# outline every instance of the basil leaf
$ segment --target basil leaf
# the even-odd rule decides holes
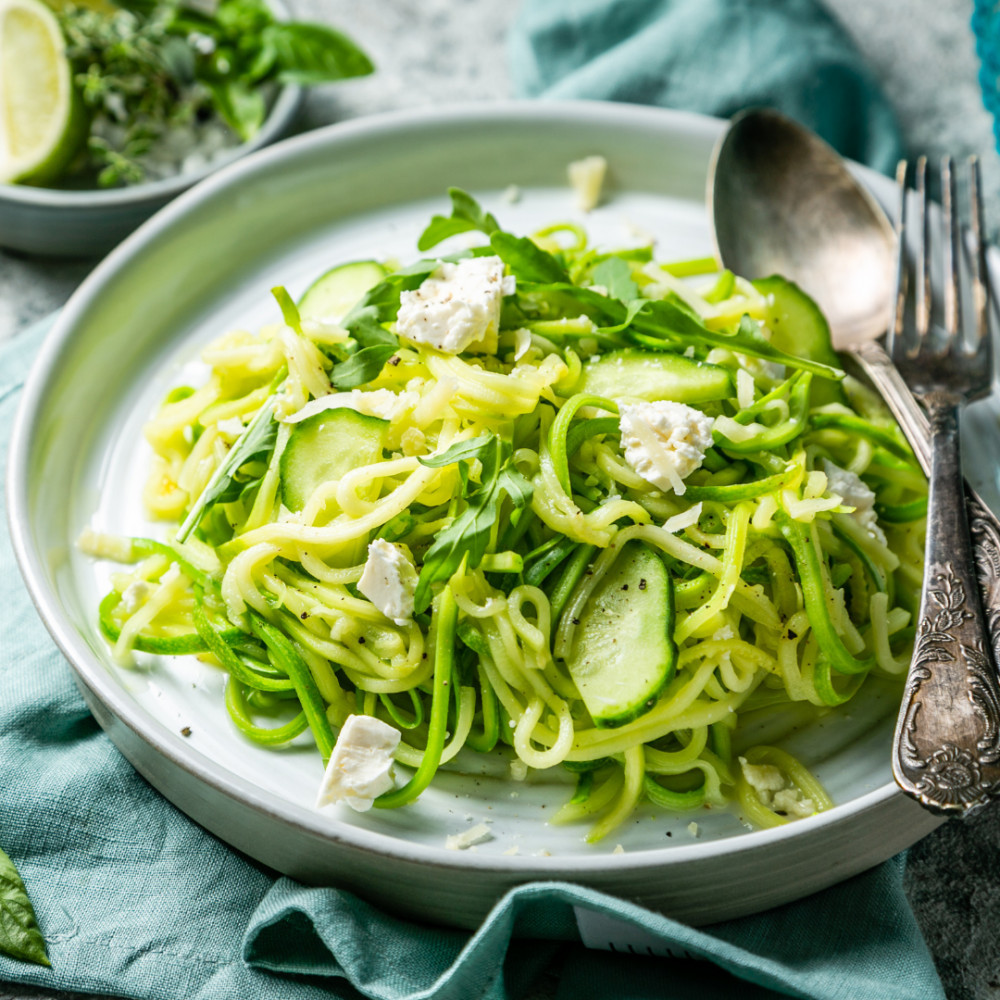
[[[226,123],[245,141],[253,137],[259,130],[266,116],[266,109],[263,97],[258,89],[239,80],[206,81],[206,85],[210,90],[216,110]]]
[[[281,82],[308,85],[370,74],[374,68],[369,58],[346,36],[325,25],[295,22],[272,23],[262,32],[262,42],[273,49],[278,70],[278,78]]]
[[[254,459],[265,459],[269,457],[277,437],[278,425],[273,415],[274,399],[270,397],[233,445],[226,458],[214,473],[178,531],[176,541],[183,542],[198,525],[208,508],[216,503],[236,499],[243,487],[243,483],[235,484],[235,476],[241,467]]]
[[[396,351],[398,345],[394,340],[393,344],[374,344],[356,351],[345,360],[335,365],[330,372],[330,383],[338,390],[352,389],[367,383],[378,377],[387,361]]]
[[[630,266],[623,260],[616,257],[612,257],[603,261],[594,268],[592,275],[595,283],[606,287],[610,296],[626,302],[633,300],[639,295],[638,287],[632,278]]]
[[[47,966],[51,964],[47,956],[44,939],[38,926],[36,918],[24,884],[10,857],[0,848],[0,952],[19,960]]]
[[[418,240],[417,247],[422,252],[436,245],[451,236],[467,231],[480,231],[489,236],[501,228],[492,214],[485,212],[474,198],[462,189],[452,187],[447,190],[452,202],[452,213],[450,217],[435,215]]]
[[[518,280],[540,283],[564,283],[574,288],[566,270],[553,255],[539,247],[527,237],[517,237],[502,230],[492,234],[490,242],[494,251],[504,262]]]

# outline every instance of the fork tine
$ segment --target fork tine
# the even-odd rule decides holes
[[[946,338],[944,349],[952,347],[961,328],[960,277],[959,273],[960,227],[956,202],[956,188],[952,157],[943,156],[941,163],[943,222],[945,240],[943,248],[944,278],[944,323]]]
[[[918,220],[917,231],[917,276],[915,309],[916,313],[916,331],[919,342],[929,334],[931,317],[930,235],[930,226],[927,202],[926,177],[927,171],[927,156],[919,156],[916,165],[916,187]]]
[[[908,161],[902,158],[897,164],[896,179],[899,198],[899,207],[895,229],[896,235],[896,258],[895,267],[894,300],[892,308],[892,321],[887,332],[887,346],[889,354],[894,357],[898,346],[902,346],[905,325],[905,310],[907,291],[906,240],[906,222]]]
[[[980,164],[978,157],[972,155],[969,159],[970,177],[971,225],[972,245],[972,302],[976,317],[976,334],[975,349],[982,349],[985,341],[988,350],[990,290],[986,274],[984,234],[985,229]]]

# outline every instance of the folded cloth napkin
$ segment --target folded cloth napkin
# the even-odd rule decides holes
[[[374,998],[381,1000],[516,1000],[544,970],[559,977],[557,998],[655,998],[688,998],[789,996],[827,1000],[933,1000],[944,997],[934,967],[902,891],[902,857],[805,900],[757,916],[696,930],[637,906],[588,889],[561,883],[535,883],[515,889],[498,903],[476,934],[425,927],[390,917],[344,891],[304,887],[272,873],[232,850],[182,815],[139,777],[94,722],[73,682],[71,672],[37,617],[16,569],[5,515],[0,523],[0,605],[5,609],[0,639],[0,844],[20,868],[48,946],[51,969],[0,957],[0,993],[3,980],[155,1000]],[[38,327],[0,346],[0,469],[6,469],[7,440],[25,376],[43,331]],[[582,943],[630,953],[586,951]]]
[[[602,99],[663,106],[727,117],[748,106],[771,106],[814,129],[844,155],[888,173],[894,170],[903,148],[894,114],[850,38],[836,20],[815,0],[528,0],[521,5],[509,38],[509,58],[516,92],[526,97]]]

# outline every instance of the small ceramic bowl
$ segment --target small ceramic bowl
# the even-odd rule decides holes
[[[302,99],[302,87],[287,83],[280,88],[262,127],[252,139],[234,147],[203,168],[160,180],[120,188],[75,190],[0,183],[0,247],[32,255],[68,258],[90,258],[104,255],[165,204],[209,174],[238,159],[281,138],[290,131]],[[284,9],[274,5],[281,17]]]

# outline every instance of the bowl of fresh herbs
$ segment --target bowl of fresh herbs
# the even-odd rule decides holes
[[[370,74],[372,62],[347,36],[329,26],[295,21],[277,0],[29,0],[0,0],[0,57],[5,84],[0,90],[0,247],[46,256],[87,257],[106,253],[157,209],[214,170],[278,139],[292,128],[304,87]]]

